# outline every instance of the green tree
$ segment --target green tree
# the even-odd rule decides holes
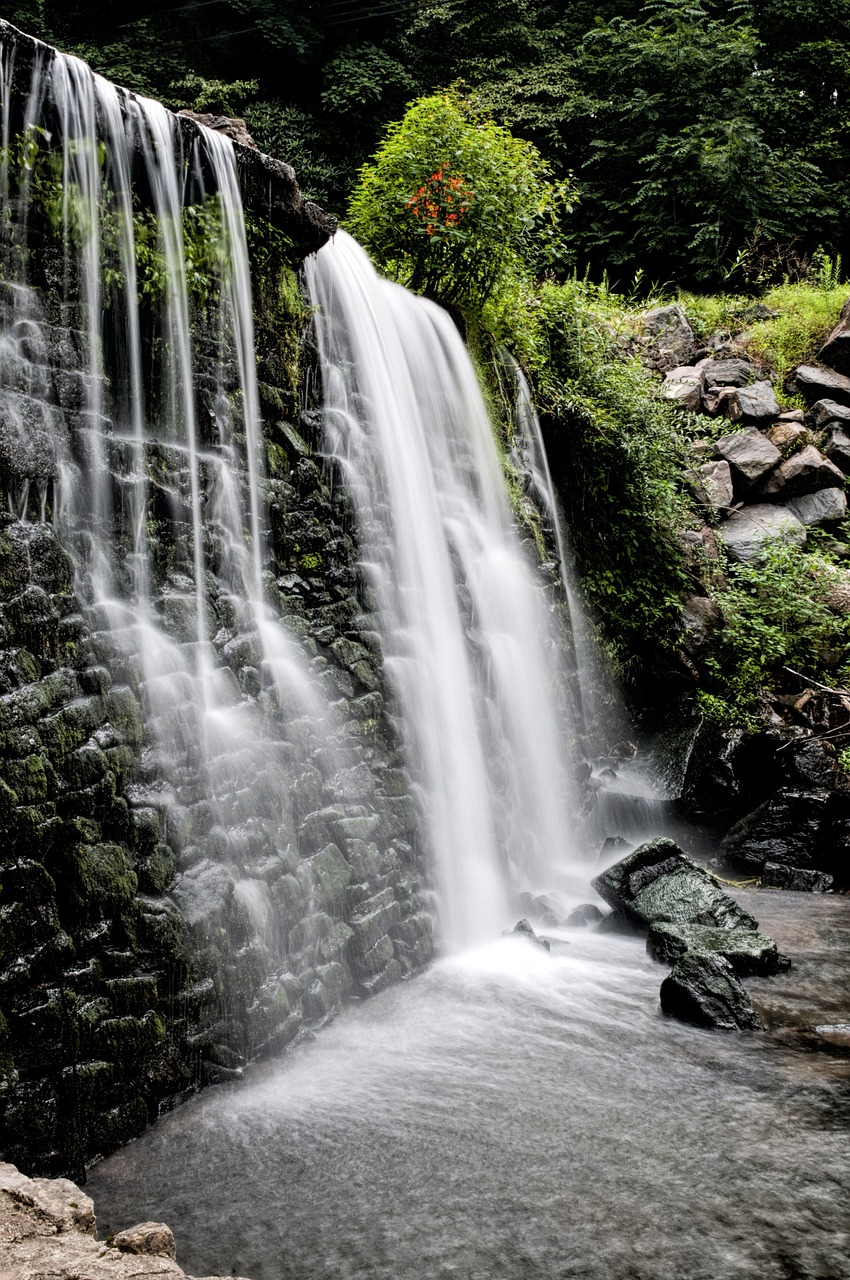
[[[363,167],[349,209],[348,224],[386,273],[415,290],[446,302],[479,309],[496,288],[504,288],[508,279],[558,252],[557,213],[566,200],[567,184],[553,182],[547,165],[534,146],[513,137],[509,131],[476,114],[469,101],[452,91],[414,102],[401,121],[391,125],[372,163]]]

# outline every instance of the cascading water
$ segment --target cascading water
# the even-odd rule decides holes
[[[308,284],[315,304],[323,374],[326,449],[339,466],[357,507],[363,558],[375,598],[387,668],[398,692],[413,775],[419,783],[426,833],[438,867],[444,935],[452,947],[479,941],[502,929],[520,891],[550,888],[577,870],[576,805],[568,751],[558,650],[560,639],[515,530],[491,425],[468,353],[448,314],[377,276],[364,252],[343,232],[306,265]]]
[[[186,130],[160,105],[117,89],[78,60],[41,47],[32,61],[29,85],[14,119],[15,42],[8,42],[0,66],[2,102],[4,257],[0,445],[11,513],[28,521],[51,520],[74,561],[77,591],[101,660],[129,674],[144,703],[146,747],[140,776],[127,793],[133,803],[166,812],[170,844],[184,859],[178,891],[189,919],[205,907],[192,886],[212,856],[236,885],[264,943],[276,942],[266,882],[249,868],[270,855],[298,856],[290,793],[298,771],[314,772],[318,752],[329,775],[345,761],[334,743],[335,719],[299,648],[267,604],[261,433],[245,226],[231,140],[195,126]],[[72,325],[73,350],[58,350],[29,279],[42,245],[28,243],[34,203],[62,246],[57,315]],[[193,296],[185,248],[187,218],[201,215],[207,235],[205,297]],[[253,671],[255,687],[240,687],[234,672]],[[150,213],[147,222],[137,216],[139,190]],[[143,285],[137,264],[144,259],[149,271]]]

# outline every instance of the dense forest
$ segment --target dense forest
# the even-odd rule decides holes
[[[86,59],[105,76],[175,107],[244,116],[259,146],[292,162],[307,193],[335,212],[344,211],[358,168],[409,101],[440,88],[460,84],[482,110],[540,149],[558,179],[572,176],[575,201],[564,239],[569,263],[624,284],[635,277],[684,285],[752,287],[802,272],[819,246],[831,256],[846,250],[850,189],[850,4],[845,0],[764,0],[733,4],[704,0],[583,0],[569,5],[543,0],[336,0],[320,4],[305,0],[135,0],[122,4],[72,0],[3,0],[1,15],[20,27]]]

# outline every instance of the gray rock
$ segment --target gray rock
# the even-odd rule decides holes
[[[812,445],[807,445],[797,453],[786,459],[771,473],[759,488],[760,495],[785,499],[843,485],[843,476],[838,467],[828,460]]]
[[[838,488],[825,488],[815,493],[807,494],[789,500],[785,506],[804,526],[821,525],[841,521],[846,514],[847,500],[844,491]]]
[[[734,512],[719,528],[717,532],[732,557],[741,562],[757,561],[762,555],[767,544],[779,537],[800,545],[805,544],[806,538],[804,523],[790,507],[778,506],[767,504],[755,504]],[[797,502],[806,501],[798,498]]]
[[[813,870],[790,866],[780,863],[766,862],[762,868],[761,877],[762,886],[792,891],[821,893],[829,890],[834,882],[831,875]]]
[[[746,421],[762,421],[772,419],[779,413],[779,405],[771,383],[767,381],[760,381],[737,390],[727,403],[737,406],[737,412],[729,413],[732,418],[742,418]]]
[[[677,304],[653,309],[644,313],[642,318],[645,331],[653,337],[657,346],[673,352],[684,365],[691,356],[695,347],[695,339],[694,334],[681,309]]]
[[[850,423],[850,406],[827,398],[815,402],[807,412],[806,419],[814,429],[822,429],[830,422]]]
[[[749,427],[743,430],[722,438],[716,442],[715,449],[718,455],[732,467],[736,478],[746,485],[754,483],[781,462],[781,455],[778,449],[759,431],[754,427]]]
[[[673,964],[687,952],[719,955],[728,961],[739,976],[774,974],[788,967],[790,963],[779,952],[774,940],[761,932],[739,929],[730,930],[700,925],[664,923],[659,922],[651,926],[647,941],[647,952],[660,963]]]
[[[594,888],[607,903],[645,929],[655,922],[697,923],[719,927],[758,930],[757,922],[723,891],[711,875],[688,858],[672,840],[661,838],[640,845],[634,852],[599,875],[591,882]]]
[[[760,373],[750,362],[740,358],[729,358],[716,360],[707,360],[702,366],[702,371],[706,387],[713,389],[724,387],[745,387],[760,380]]]
[[[550,951],[550,944],[548,940],[543,938],[538,937],[527,919],[522,919],[514,926],[513,930],[504,931],[503,936],[508,937],[518,937],[523,938],[536,945],[548,952]]]
[[[733,486],[731,470],[728,462],[724,460],[706,463],[696,468],[694,474],[700,486],[708,499],[708,504],[716,511],[724,511],[732,505],[733,499]]]
[[[850,378],[833,370],[815,366],[805,365],[799,367],[794,371],[791,380],[808,405],[814,405],[818,400],[831,399],[841,404],[850,406]]]
[[[603,918],[603,914],[595,904],[585,903],[579,905],[570,912],[564,923],[569,927],[585,927],[589,925],[599,923]]]
[[[727,1030],[759,1030],[762,1025],[752,1006],[748,995],[729,962],[719,955],[687,951],[676,963],[671,973],[660,986],[661,1006],[664,1013],[681,1021],[708,1028]]]
[[[706,597],[691,596],[684,603],[681,615],[681,623],[683,631],[683,643],[685,648],[692,656],[702,651],[710,643],[715,632],[722,622],[722,611],[714,601]]]
[[[827,338],[817,355],[817,360],[842,374],[850,375],[850,299],[844,304],[839,321]]]
[[[661,388],[662,398],[694,412],[699,412],[701,406],[702,388],[702,378],[700,372],[692,366],[680,366],[667,373]]]
[[[839,424],[833,424],[827,428],[826,440],[824,446],[824,453],[835,466],[845,475],[850,474],[850,436]]]
[[[138,1255],[144,1255],[176,1259],[176,1248],[173,1233],[167,1225],[160,1222],[147,1221],[121,1231],[107,1238],[107,1245],[122,1252]]]

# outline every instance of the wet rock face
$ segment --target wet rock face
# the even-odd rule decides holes
[[[647,943],[648,954],[661,963],[674,964],[688,952],[720,956],[729,963],[738,976],[771,975],[788,967],[788,962],[779,952],[775,941],[767,935],[757,931],[739,928],[728,929],[702,925],[663,923],[659,921],[650,927]]]
[[[593,886],[603,899],[630,919],[646,928],[657,922],[709,925],[725,929],[757,929],[757,922],[723,891],[713,877],[687,857],[672,840],[660,838],[642,845],[626,858],[606,870],[592,881]]]
[[[670,975],[662,982],[660,995],[662,1012],[697,1026],[721,1030],[760,1030],[762,1024],[751,1004],[748,994],[736,975],[732,965],[720,955],[708,953],[688,951],[676,963]]]

